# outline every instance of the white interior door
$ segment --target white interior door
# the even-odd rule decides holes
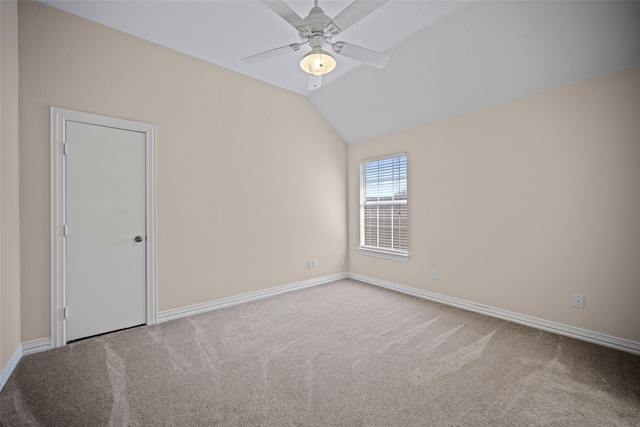
[[[66,176],[65,195],[66,217],[66,337],[68,341],[142,324],[146,321],[145,301],[145,247],[146,243],[145,228],[145,133],[70,121],[66,121]]]

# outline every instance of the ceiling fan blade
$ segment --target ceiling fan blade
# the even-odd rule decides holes
[[[344,42],[335,42],[332,46],[334,52],[338,54],[364,63],[377,68],[383,68],[389,61],[390,57],[384,54],[362,47]]]
[[[262,2],[291,25],[299,32],[301,36],[310,36],[312,32],[309,24],[302,19],[295,11],[282,0],[262,0]]]
[[[286,53],[298,51],[303,44],[299,43],[292,43],[292,44],[273,49],[260,53],[246,57],[240,60],[246,64],[251,64],[273,57],[281,55]]]
[[[389,1],[390,0],[377,0],[373,1],[369,0],[355,0],[334,18],[328,26],[328,30],[334,35],[338,34],[362,19]]]
[[[308,88],[309,90],[313,90],[321,87],[321,75],[317,75],[309,74],[309,79]]]

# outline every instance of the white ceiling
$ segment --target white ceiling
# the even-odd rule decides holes
[[[243,57],[299,41],[297,31],[259,1],[68,1],[44,0],[47,4],[122,31],[306,96],[346,143],[355,143],[629,67],[640,65],[640,2],[598,1],[412,1],[392,0],[337,36],[334,41],[342,40],[388,54],[392,59],[384,69],[376,69],[337,55],[337,69],[323,77],[322,87],[314,91],[307,90],[307,75],[297,64],[306,51],[291,53],[248,66],[239,60]],[[336,16],[350,1],[320,0],[320,5],[328,16]],[[313,0],[286,2],[303,18],[313,5]]]

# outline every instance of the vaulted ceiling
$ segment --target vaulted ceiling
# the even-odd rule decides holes
[[[102,24],[306,96],[346,143],[359,142],[640,64],[640,2],[598,1],[413,1],[391,0],[335,38],[385,53],[392,58],[384,69],[377,69],[337,55],[337,69],[324,76],[320,89],[309,90],[307,74],[300,69],[299,62],[307,49],[289,53],[254,64],[244,64],[240,58],[300,41],[296,30],[260,1],[69,1],[44,0],[47,4]],[[349,5],[349,1],[320,0],[319,4],[327,15],[334,17]],[[313,5],[312,0],[286,2],[299,16],[305,17]]]

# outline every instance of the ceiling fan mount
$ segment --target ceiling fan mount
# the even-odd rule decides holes
[[[333,53],[353,59],[378,68],[384,67],[390,59],[387,55],[362,47],[342,41],[332,43],[335,36],[362,19],[390,0],[369,1],[363,0],[355,0],[334,18],[327,16],[316,0],[308,15],[303,19],[282,0],[262,0],[262,2],[296,29],[302,43],[294,43],[247,57],[241,59],[245,63],[250,64],[283,54],[300,50],[302,46],[309,46],[312,50],[301,59],[301,68],[309,74],[309,89],[320,88],[322,75],[332,71],[337,63],[331,54],[323,49],[329,44]]]

